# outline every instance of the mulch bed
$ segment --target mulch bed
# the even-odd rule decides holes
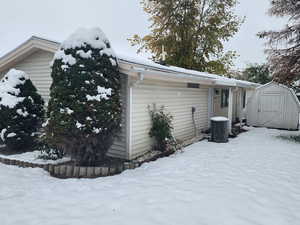
[[[6,146],[2,147],[0,147],[0,154],[3,155],[7,155],[5,156],[20,154],[27,152],[25,151],[20,150],[16,151],[8,150]]]
[[[152,157],[143,161],[142,163],[150,162],[155,161],[160,158],[168,157],[169,156],[175,153],[175,151],[165,151],[160,153],[156,155],[155,155]]]

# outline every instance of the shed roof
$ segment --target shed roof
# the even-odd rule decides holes
[[[260,84],[250,82],[246,81],[229,78],[222,76],[214,74],[181,68],[173,66],[162,65],[154,62],[148,59],[138,56],[127,55],[121,54],[117,52],[117,55],[121,69],[125,71],[128,70],[134,73],[149,77],[154,79],[155,78],[159,80],[175,80],[179,82],[191,82],[204,83],[213,85],[228,86],[238,87],[253,88],[260,86]],[[33,36],[17,47],[0,58],[0,72],[4,71],[11,67],[15,63],[23,59],[30,54],[40,49],[43,50],[53,52],[57,51],[59,49],[60,43],[49,39],[35,36]]]

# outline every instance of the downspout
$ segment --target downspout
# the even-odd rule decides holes
[[[214,88],[209,88],[208,95],[208,128],[212,127],[211,126],[211,120],[210,120],[211,118],[214,114]]]
[[[193,106],[192,109],[192,119],[194,127],[194,136],[197,137],[197,128],[195,118],[196,107]]]
[[[144,74],[143,76],[142,72],[138,72],[138,79],[132,83],[132,86],[135,87],[139,84],[144,80]]]
[[[231,88],[233,87],[229,88],[229,98],[228,111],[229,127],[229,133],[232,134],[232,122],[233,106],[233,88]]]

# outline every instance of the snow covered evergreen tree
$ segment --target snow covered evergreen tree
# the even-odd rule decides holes
[[[102,160],[108,150],[112,144],[116,132],[120,129],[121,117],[120,88],[120,75],[116,57],[107,38],[99,28],[91,29],[79,29],[66,40],[62,44],[60,48],[55,55],[53,63],[51,75],[53,79],[47,116],[48,117],[46,130],[48,140],[71,154],[72,157],[78,165],[89,166],[93,166],[97,161]]]
[[[283,29],[276,31],[273,30],[269,31],[262,32],[258,34],[261,38],[266,38],[270,47],[267,51],[269,55],[269,62],[271,71],[273,71],[273,76],[274,80],[280,83],[291,85],[295,81],[300,79],[300,0],[271,0],[271,7],[268,13],[272,16],[279,17],[284,17],[288,18],[288,23]]]
[[[35,142],[35,138],[37,135],[37,131],[41,123],[45,113],[43,108],[44,102],[41,96],[37,92],[37,90],[32,83],[27,74],[22,71],[11,69],[0,82],[0,122],[1,138],[9,150],[20,151],[28,150]]]

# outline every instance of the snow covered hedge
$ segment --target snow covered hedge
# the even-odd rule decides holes
[[[91,29],[79,29],[66,40],[62,44],[60,48],[55,55],[52,67],[52,73],[53,83],[51,89],[49,105],[47,115],[48,119],[46,128],[48,140],[71,154],[72,159],[76,161],[78,165],[87,166],[93,166],[98,161],[102,159],[112,144],[116,132],[120,129],[121,115],[120,90],[120,76],[116,57],[107,38],[99,28]]]
[[[38,94],[36,89],[26,73],[22,71],[11,69],[0,82],[0,124],[1,138],[8,148],[15,151],[21,150],[23,151],[29,149],[34,144],[38,128],[42,121],[45,112],[43,107],[44,103],[42,97]]]

